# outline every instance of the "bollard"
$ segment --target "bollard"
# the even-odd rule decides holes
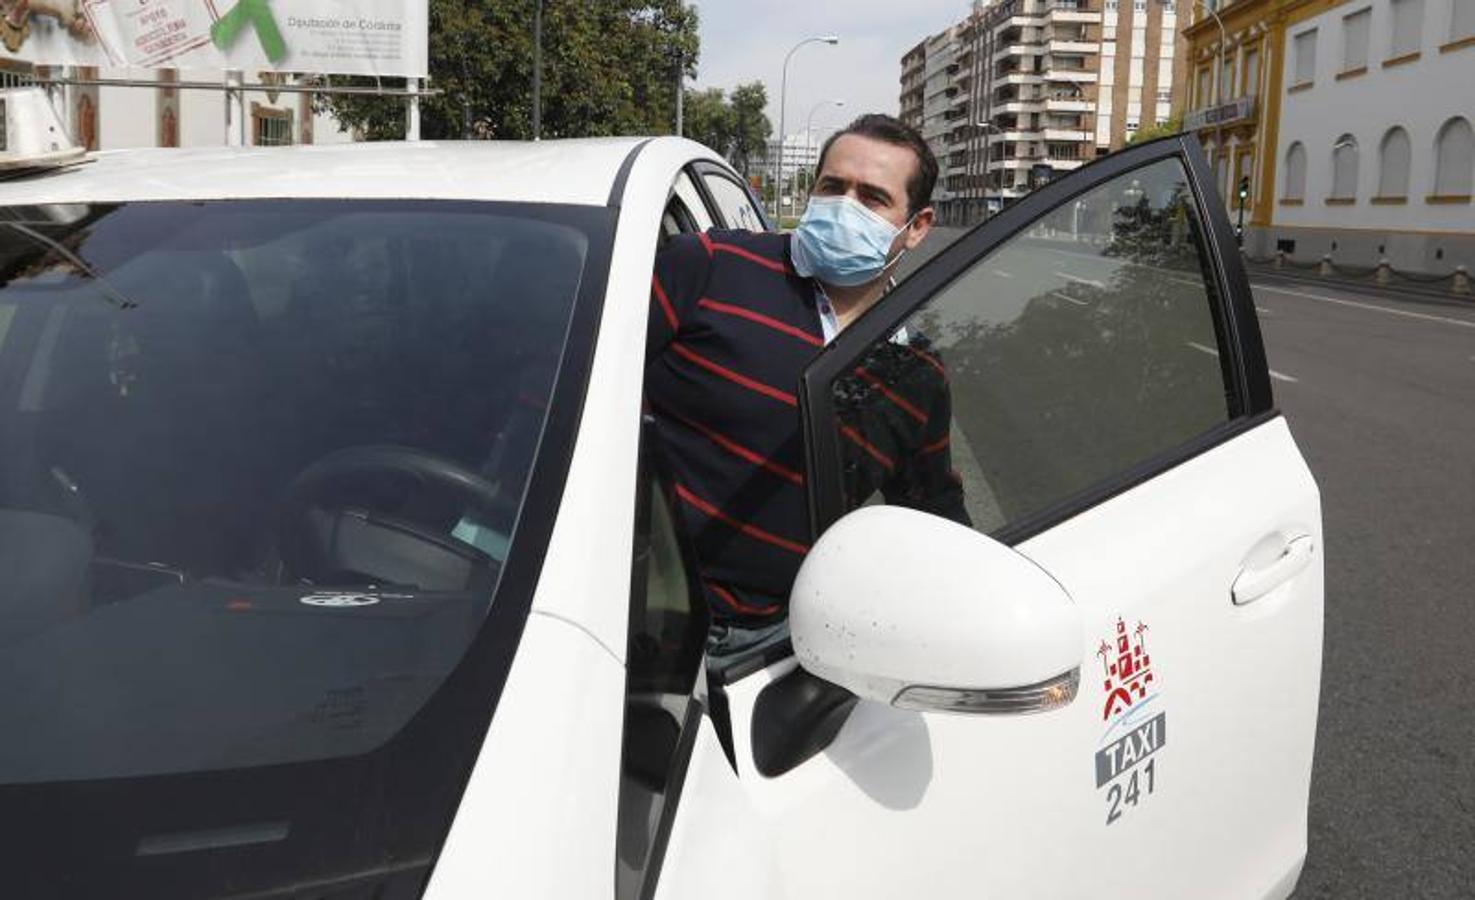
[[[1467,266],[1461,265],[1455,268],[1453,279],[1453,285],[1452,289],[1455,294],[1462,295],[1467,295],[1471,294],[1471,282]]]
[[[1376,276],[1376,283],[1380,285],[1388,285],[1391,281],[1391,265],[1388,259],[1382,258],[1377,265]]]
[[[1279,270],[1284,268],[1286,254],[1284,250],[1277,250],[1274,261],[1274,268]]]
[[[1319,270],[1319,275],[1323,277],[1331,277],[1333,273],[1331,258],[1331,254],[1327,254],[1322,257]]]

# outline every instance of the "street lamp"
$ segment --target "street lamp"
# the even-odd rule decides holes
[[[784,153],[784,135],[786,111],[786,94],[787,68],[790,60],[797,50],[810,43],[838,44],[840,37],[833,35],[808,37],[793,46],[786,55],[782,69],[780,103],[780,120],[778,134],[778,148],[774,182],[775,188],[775,215],[781,215],[782,168]]]
[[[845,106],[845,101],[841,99],[827,99],[815,104],[810,110],[806,119],[805,139],[806,143],[806,156],[811,144],[812,121],[815,113],[822,107],[829,105],[833,105],[837,107],[841,107]],[[790,209],[792,215],[794,207],[792,199]]]

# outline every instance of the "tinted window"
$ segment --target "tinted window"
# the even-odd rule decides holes
[[[585,263],[609,231],[603,213],[481,204],[272,201],[6,210],[0,225],[0,721],[27,739],[0,741],[0,831],[34,840],[33,865],[64,870],[83,894],[209,897],[259,890],[297,897],[296,884],[364,880],[400,897],[389,872],[415,889],[455,804],[477,738],[425,730],[445,712],[438,694],[497,603],[502,571],[521,555],[521,514],[577,292],[604,277]]]
[[[1200,223],[1181,163],[1171,160],[1138,169],[1061,206],[972,266],[911,316],[900,331],[868,350],[856,371],[833,384],[851,506],[878,499],[915,506],[993,531],[1046,509],[1226,422],[1230,411]]]

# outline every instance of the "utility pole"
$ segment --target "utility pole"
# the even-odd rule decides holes
[[[684,119],[684,59],[679,50],[676,56],[676,87],[675,110],[675,135],[679,137],[683,136]]]
[[[542,70],[542,24],[544,0],[535,0],[534,33],[532,103],[532,138],[536,141],[541,139],[541,92]]]

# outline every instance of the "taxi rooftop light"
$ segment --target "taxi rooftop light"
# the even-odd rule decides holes
[[[43,89],[38,86],[0,90],[0,177],[22,170],[53,168],[81,161],[85,156],[85,148],[73,144]]]

